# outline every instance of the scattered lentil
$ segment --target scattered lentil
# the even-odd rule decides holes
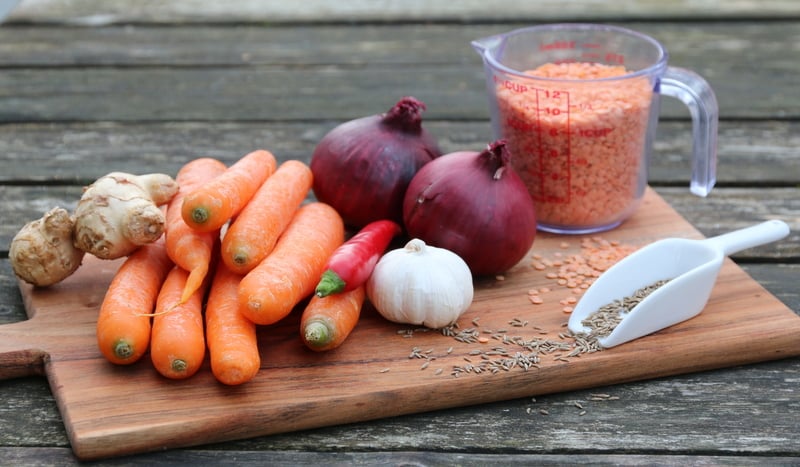
[[[552,280],[559,290],[568,289],[573,297],[560,305],[565,306],[577,303],[577,299],[591,284],[599,276],[612,265],[636,250],[636,247],[616,241],[609,241],[599,236],[593,236],[582,239],[580,243],[580,250],[573,254],[558,252],[553,253],[553,258],[542,258],[541,255],[531,263],[535,269],[545,272],[545,278]],[[530,293],[535,289],[528,290],[528,298],[531,303],[537,305],[547,302],[545,295],[553,290],[551,287],[540,287],[537,294]]]

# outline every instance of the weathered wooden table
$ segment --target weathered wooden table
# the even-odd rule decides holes
[[[668,46],[671,63],[702,73],[716,90],[720,106],[719,183],[709,198],[700,200],[688,193],[690,133],[687,110],[665,99],[649,181],[659,194],[707,237],[772,218],[784,219],[794,229],[787,240],[737,254],[733,260],[791,309],[800,313],[800,235],[800,95],[797,91],[797,46],[800,36],[800,6],[792,0],[703,3],[697,6],[678,1],[572,2],[448,2],[430,1],[357,3],[312,1],[302,2],[129,2],[23,1],[0,28],[0,253],[0,324],[25,320],[24,305],[8,260],[8,243],[21,225],[56,204],[71,206],[83,185],[111,170],[174,172],[190,158],[209,155],[230,163],[251,148],[266,147],[285,158],[307,159],[319,138],[340,121],[384,111],[402,95],[413,95],[428,103],[427,124],[446,150],[480,147],[491,139],[480,59],[470,48],[469,40],[539,22],[586,21],[622,24],[654,36]],[[484,465],[489,463],[728,464],[800,464],[800,358],[789,359],[599,388],[520,399],[103,461],[107,465],[191,464],[353,464]],[[0,464],[70,465],[76,463],[59,413],[47,382],[39,376],[0,381]],[[576,400],[587,413],[578,415]]]

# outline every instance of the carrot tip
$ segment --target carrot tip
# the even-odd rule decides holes
[[[122,360],[124,360],[132,357],[135,353],[134,348],[128,341],[121,340],[116,342],[113,348],[113,352],[116,357]]]
[[[248,262],[249,258],[248,254],[242,253],[240,252],[233,255],[232,258],[233,262],[237,265],[244,265]]]
[[[198,224],[203,224],[209,220],[210,214],[208,210],[204,208],[199,207],[191,210],[191,217],[194,222]]]
[[[315,292],[318,297],[324,297],[331,294],[338,293],[344,290],[346,284],[337,273],[329,269],[322,274],[320,281],[316,287]]]
[[[179,373],[185,372],[188,368],[188,364],[184,360],[180,359],[174,359],[171,363],[171,368],[174,372]]]
[[[325,323],[317,321],[313,321],[306,324],[304,331],[304,339],[306,343],[313,347],[323,347],[329,344],[332,338],[331,331]]]

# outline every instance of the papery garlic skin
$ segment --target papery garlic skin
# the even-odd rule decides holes
[[[421,325],[435,329],[451,325],[468,309],[472,302],[474,291],[471,271],[465,262],[456,254],[448,250],[427,245],[421,239],[412,239],[404,247],[390,251],[383,256],[376,265],[367,283],[367,296],[380,314],[390,321],[399,323]]]

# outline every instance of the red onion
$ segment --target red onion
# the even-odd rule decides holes
[[[460,151],[445,155],[424,166],[411,181],[404,200],[404,222],[409,236],[419,238],[431,245],[450,250],[462,257],[475,275],[496,274],[507,270],[519,262],[531,248],[536,232],[536,220],[533,202],[527,189],[509,162],[510,154],[503,139],[490,144],[483,152]]]
[[[435,140],[422,126],[421,112],[426,108],[422,102],[412,97],[404,97],[385,114],[365,117],[346,122],[334,128],[319,142],[311,158],[310,167],[314,176],[313,191],[317,200],[327,203],[336,209],[348,225],[360,228],[373,221],[384,219],[402,222],[402,206],[404,194],[412,178],[421,167],[442,154]]]

